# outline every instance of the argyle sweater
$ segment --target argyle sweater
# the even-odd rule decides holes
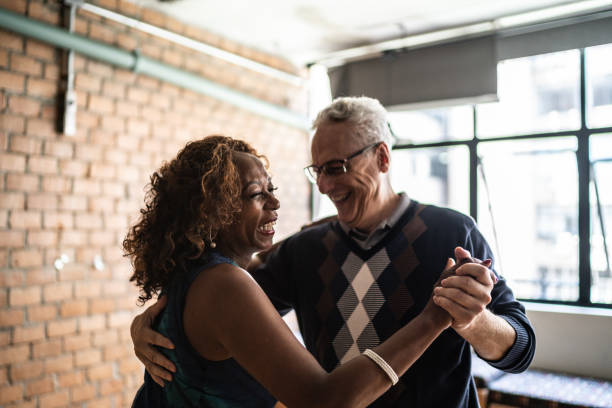
[[[303,230],[284,241],[255,273],[255,277],[278,309],[295,308],[306,347],[326,370],[331,371],[338,365],[381,343],[422,311],[432,293],[432,289],[449,257],[454,257],[454,248],[459,245],[471,252],[472,256],[482,259],[492,258],[491,250],[471,218],[452,210],[421,204],[413,200],[409,207],[381,241],[368,250],[363,249],[347,236],[335,221]],[[451,328],[443,332],[401,378],[399,383],[373,403],[371,407],[451,408],[460,407],[478,407],[477,393],[471,374],[470,345]],[[502,359],[488,364],[508,372],[521,372],[529,366],[535,351],[535,334],[524,312],[524,307],[516,301],[504,279],[500,278],[493,290],[489,309],[506,320],[516,331],[516,342]]]

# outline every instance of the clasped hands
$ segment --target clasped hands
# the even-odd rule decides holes
[[[496,275],[489,268],[491,260],[481,261],[471,257],[470,253],[461,247],[457,247],[454,252],[457,262],[449,258],[444,271],[434,286],[432,297],[430,301],[447,312],[451,319],[450,326],[459,333],[471,329],[475,322],[482,317],[486,310],[486,306],[491,302],[491,292],[497,280]]]

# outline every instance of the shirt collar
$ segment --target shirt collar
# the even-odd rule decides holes
[[[409,197],[403,192],[399,193],[400,201],[391,215],[387,218],[381,221],[378,227],[368,234],[350,227],[345,223],[339,220],[339,224],[345,233],[355,240],[365,242],[375,234],[382,231],[386,232],[394,226],[409,206],[411,201]]]

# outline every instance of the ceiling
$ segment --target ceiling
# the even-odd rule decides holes
[[[204,29],[237,42],[272,54],[281,56],[300,66],[323,59],[327,54],[345,49],[437,30],[497,19],[502,17],[559,5],[594,2],[590,1],[547,0],[429,0],[425,1],[405,0],[266,0],[259,1],[246,0],[130,0],[139,5],[156,9],[184,22]]]

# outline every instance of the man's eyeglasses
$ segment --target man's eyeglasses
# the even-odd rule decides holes
[[[354,153],[343,159],[330,160],[320,166],[312,165],[305,167],[304,170],[307,177],[313,184],[316,184],[318,178],[321,174],[325,174],[327,176],[337,176],[348,172],[348,162],[352,159],[383,143],[380,141],[375,143],[368,145]]]

